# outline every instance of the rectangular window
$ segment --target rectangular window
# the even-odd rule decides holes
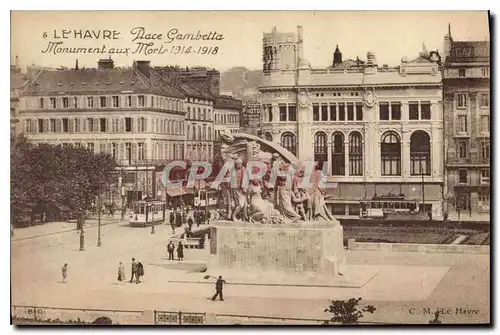
[[[130,96],[127,96],[127,107],[132,107],[132,96],[128,95]]]
[[[106,97],[100,97],[100,107],[103,108],[107,107],[106,104]]]
[[[128,160],[129,164],[130,164],[132,157],[132,147],[130,142],[126,142],[125,144],[125,148],[126,160]]]
[[[113,96],[112,99],[112,106],[115,108],[119,107],[119,97],[117,96]]]
[[[144,107],[145,105],[145,97],[143,95],[139,95],[141,96],[138,96],[138,103],[139,107]]]
[[[87,118],[87,132],[93,132],[94,126],[93,118]]]
[[[294,105],[289,105],[288,108],[288,120],[291,121],[295,121],[297,120],[296,111],[296,106]]]
[[[489,160],[490,158],[490,142],[488,141],[485,141],[481,142],[481,156],[483,160]]]
[[[351,103],[347,103],[347,120],[349,121],[353,121],[354,119],[354,105]]]
[[[457,94],[457,107],[462,108],[466,108],[467,106],[467,94],[463,93],[459,94]]]
[[[418,112],[418,103],[416,102],[410,102],[409,105],[409,120],[417,120],[419,119]]]
[[[467,170],[463,169],[460,169],[459,172],[459,183],[466,184],[467,182]]]
[[[44,129],[43,125],[44,127],[44,123],[43,121],[45,120],[41,119],[38,119],[38,131],[39,133],[43,133],[45,129]]]
[[[363,115],[362,104],[356,104],[356,120],[358,121],[362,121],[363,119]]]
[[[381,102],[379,105],[379,119],[382,120],[389,120],[389,107],[388,103],[384,102]]]
[[[319,105],[313,105],[313,121],[319,121]]]
[[[287,114],[286,105],[279,105],[279,120],[282,121],[287,121]]]
[[[125,118],[125,132],[131,132],[132,130],[132,119],[130,118]]]
[[[69,122],[68,118],[63,118],[62,121],[62,132],[67,133],[69,132]]]
[[[482,68],[481,71],[483,77],[488,77],[489,75],[489,69],[487,68]]]
[[[94,143],[90,142],[88,143],[87,144],[87,149],[92,152],[94,152]]]
[[[468,132],[468,128],[467,115],[458,115],[458,133],[466,133]]]
[[[63,97],[62,100],[63,104],[63,108],[69,108],[69,99],[67,97]]]
[[[144,143],[140,142],[139,144],[138,142],[138,158],[139,160],[143,160],[145,159],[144,156]]]
[[[92,108],[94,107],[94,102],[93,97],[87,97],[87,107]]]
[[[50,125],[49,132],[56,132],[56,120],[54,119],[50,119]]]
[[[328,121],[328,106],[326,105],[322,105],[321,108],[321,121]]]
[[[191,112],[191,108],[189,107],[187,107],[187,117],[188,119],[192,119]]]
[[[336,115],[337,113],[337,108],[336,104],[332,104],[334,105],[330,105],[330,120],[332,121],[336,121],[337,119]]]
[[[431,107],[430,102],[422,102],[421,105],[421,119],[424,120],[430,120],[431,118]]]
[[[100,118],[100,132],[105,132],[107,131],[106,126],[106,118]]]
[[[44,98],[40,98],[38,101],[38,107],[42,109],[44,108]]]
[[[75,133],[77,133],[81,132],[80,125],[80,119],[76,118],[74,121],[75,125]]]
[[[489,115],[481,115],[480,118],[480,133],[489,133],[490,131],[490,119]]]
[[[338,120],[341,121],[345,121],[345,104],[343,103],[339,103],[338,108],[339,108],[338,113],[339,111]]]
[[[395,102],[391,103],[391,120],[401,120],[401,104],[398,102]]]
[[[56,98],[52,98],[51,96],[50,101],[50,108],[51,108],[55,109],[56,107]]]
[[[487,93],[482,93],[481,92],[479,101],[480,107],[489,107],[490,104],[489,100],[489,94]]]
[[[112,151],[111,153],[113,158],[116,159],[118,158],[118,144],[116,143],[112,143]]]
[[[74,107],[77,108],[78,108],[78,97],[74,97]]]
[[[458,149],[457,147],[458,154],[458,157],[462,159],[468,158],[467,157],[467,142],[465,141],[461,141],[457,142]]]
[[[481,169],[481,178],[480,182],[483,184],[489,184],[490,182],[490,169],[488,168],[483,168],[485,169]]]
[[[465,69],[459,69],[459,77],[465,77],[465,73],[466,75]]]

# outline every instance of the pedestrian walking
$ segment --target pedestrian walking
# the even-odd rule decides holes
[[[175,234],[175,217],[174,212],[172,209],[170,212],[169,219],[172,230],[172,234]]]
[[[170,260],[174,260],[174,256],[175,246],[173,242],[174,241],[169,241],[168,246],[167,244],[167,249],[169,257],[168,259]]]
[[[189,231],[190,229],[191,231],[194,221],[193,223],[193,218],[191,215],[188,220]],[[197,213],[193,214],[194,215]]]
[[[66,283],[68,267],[68,265],[69,264],[65,263],[62,268],[62,283]]]
[[[124,263],[120,261],[119,263],[118,272],[118,280],[120,283],[124,281],[126,277],[125,274],[125,269],[123,264]]]
[[[181,241],[180,240],[177,248],[177,252],[178,260],[181,261],[183,260],[184,256],[184,255],[183,251],[184,247]]]
[[[220,299],[220,301],[224,301],[223,296],[223,284],[227,282],[223,279],[222,278],[220,275],[215,284],[216,293],[215,294],[212,298],[212,301],[215,301],[218,295]]]
[[[211,217],[211,213],[209,210],[207,213],[207,224],[210,225]]]
[[[131,276],[130,283],[132,283],[135,275],[135,277],[137,281],[137,263],[135,259],[136,258],[132,258],[131,271]]]
[[[140,283],[141,282],[140,280],[144,275],[144,268],[142,263],[141,262],[137,262],[137,267],[136,280],[136,284]]]

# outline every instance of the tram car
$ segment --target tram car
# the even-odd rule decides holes
[[[396,218],[404,216],[414,216],[416,219],[419,215],[419,202],[415,200],[408,200],[403,197],[387,196],[379,196],[372,199],[360,202],[360,218],[367,219],[380,219],[384,218],[387,219]]]
[[[128,205],[128,209],[129,221],[130,226],[138,227],[142,227],[151,226],[153,223],[158,224],[163,223],[165,219],[165,203],[161,201],[148,201],[144,200],[131,203]]]

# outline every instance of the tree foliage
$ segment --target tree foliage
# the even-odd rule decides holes
[[[91,206],[93,200],[99,193],[108,188],[112,181],[116,164],[114,159],[108,154],[95,154],[89,150],[70,145],[66,147],[59,145],[41,144],[34,146],[23,137],[11,139],[11,211],[12,221],[15,226],[20,226],[32,223],[39,213],[48,213],[66,218],[83,216]]]
[[[364,312],[370,313],[374,313],[376,309],[373,305],[368,305],[362,308],[359,306],[359,302],[363,299],[361,298],[352,298],[347,301],[337,300],[332,300],[329,307],[324,311],[333,314],[330,320],[325,323],[328,324],[332,323],[349,324],[354,324],[358,323],[359,319],[363,317]]]

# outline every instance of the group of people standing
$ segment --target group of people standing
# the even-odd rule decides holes
[[[167,246],[167,250],[169,257],[168,259],[170,260],[174,260],[174,253],[176,249],[175,244],[172,242],[174,241],[169,241],[169,242]],[[179,241],[177,248],[177,256],[179,261],[182,261],[184,257],[184,247],[181,241]]]
[[[141,279],[144,275],[144,267],[142,263],[138,261],[135,260],[135,258],[132,258],[131,269],[131,277],[129,282],[131,283],[135,282],[137,284],[141,282]],[[126,279],[125,268],[122,261],[119,263],[118,272],[118,281],[123,283]]]

